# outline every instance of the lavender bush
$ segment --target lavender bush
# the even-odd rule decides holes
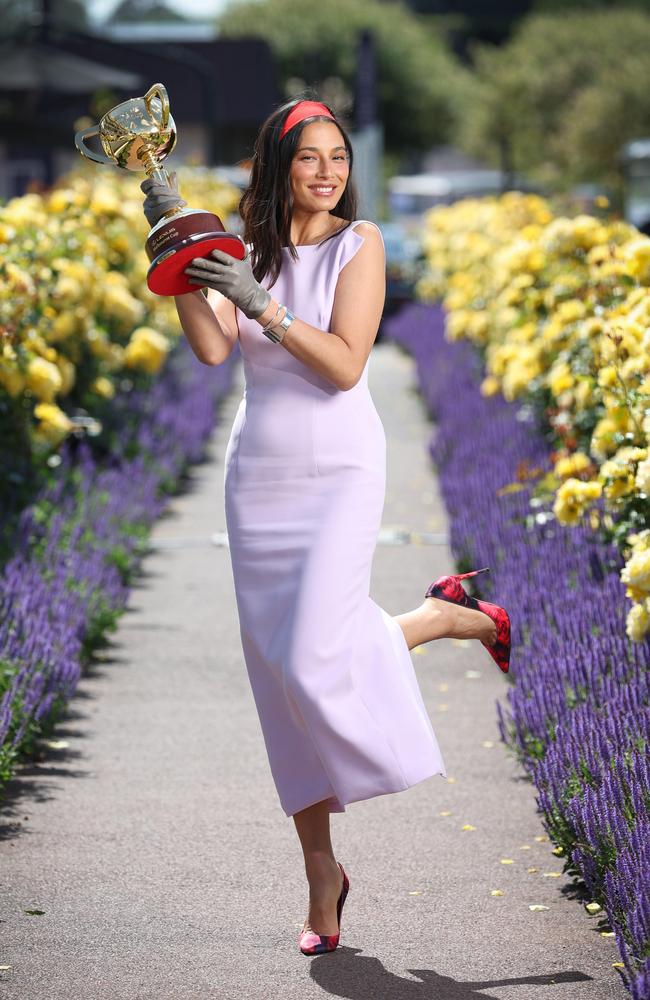
[[[180,341],[162,373],[148,388],[123,392],[111,401],[110,420],[98,442],[66,440],[55,475],[32,504],[21,513],[14,534],[13,553],[0,572],[0,787],[10,778],[18,757],[32,749],[36,736],[50,729],[66,702],[73,696],[85,661],[93,647],[114,624],[126,602],[130,580],[147,545],[147,530],[167,504],[167,495],[175,489],[187,465],[201,458],[206,438],[215,424],[217,404],[230,387],[236,352],[220,367],[207,367],[198,362],[184,339]]]
[[[422,394],[437,425],[430,446],[450,520],[451,546],[461,570],[490,566],[482,595],[507,607],[513,623],[511,685],[504,704],[497,704],[502,739],[517,756],[538,790],[537,800],[547,830],[564,860],[564,869],[592,903],[591,911],[602,908],[615,935],[624,965],[623,980],[635,1000],[650,998],[650,771],[648,753],[650,730],[649,679],[650,641],[631,643],[625,632],[626,602],[619,577],[621,557],[614,547],[606,547],[587,526],[568,528],[555,524],[551,511],[540,506],[531,514],[530,488],[539,471],[552,467],[543,431],[530,407],[478,392],[483,373],[482,358],[468,341],[448,342],[444,336],[445,318],[441,308],[414,303],[386,322],[384,333],[407,349],[416,361]]]

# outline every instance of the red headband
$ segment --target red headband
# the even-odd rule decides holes
[[[326,106],[322,103],[310,101],[300,101],[291,111],[287,117],[284,124],[280,136],[281,140],[287,132],[297,124],[310,117],[317,116],[326,116],[335,121],[334,117]]]

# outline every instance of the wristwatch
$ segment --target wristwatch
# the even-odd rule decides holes
[[[284,314],[281,320],[277,322],[271,328],[263,328],[262,331],[269,339],[275,343],[281,343],[285,333],[296,316],[284,305]]]

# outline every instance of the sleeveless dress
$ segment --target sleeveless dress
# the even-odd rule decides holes
[[[340,390],[262,334],[260,324],[236,310],[246,386],[234,419],[225,454],[224,507],[243,652],[272,773],[282,808],[288,816],[326,798],[330,812],[344,812],[347,803],[405,789],[436,773],[445,776],[445,766],[419,688],[408,646],[399,624],[369,596],[371,567],[385,499],[386,437],[368,388],[369,357],[359,382],[350,390]],[[356,221],[323,243],[296,247],[300,258],[295,262],[286,247],[280,274],[272,289],[268,275],[260,283],[305,322],[329,332],[338,275],[364,242]]]

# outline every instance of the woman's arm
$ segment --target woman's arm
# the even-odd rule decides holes
[[[235,305],[214,289],[209,289],[207,299],[201,290],[175,297],[175,302],[181,325],[194,353],[201,362],[208,365],[218,365],[224,362],[230,354],[238,335]]]
[[[362,223],[354,229],[365,241],[351,260],[341,270],[337,283],[333,308],[330,332],[324,331],[305,322],[296,316],[277,347],[284,349],[343,391],[352,388],[360,378],[376,337],[384,305],[386,288],[384,248],[379,230],[372,224]],[[273,319],[279,304],[272,298],[267,308],[256,320],[263,326]],[[291,303],[283,303],[291,309]]]

